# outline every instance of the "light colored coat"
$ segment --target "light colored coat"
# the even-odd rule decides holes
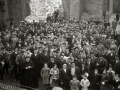
[[[86,79],[82,79],[80,83],[81,87],[82,85],[82,90],[88,90],[88,85],[89,87],[90,83],[88,79],[84,80]]]

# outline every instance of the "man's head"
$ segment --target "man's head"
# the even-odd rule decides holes
[[[21,54],[25,53],[24,52],[24,49],[21,49]]]
[[[49,66],[48,65],[46,62],[44,65],[45,68]]]
[[[72,62],[72,58],[68,58],[67,62],[68,60],[68,63],[70,63]]]
[[[54,57],[52,55],[50,58],[51,61],[54,61]]]
[[[64,69],[67,68],[67,64],[63,64],[63,67]]]
[[[73,61],[71,64],[72,67],[75,67],[75,63]]]
[[[35,48],[34,53],[37,54],[37,49],[36,50]]]
[[[30,57],[26,57],[26,62],[29,62],[30,61]]]

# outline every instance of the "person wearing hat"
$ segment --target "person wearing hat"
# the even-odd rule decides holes
[[[88,76],[88,73],[84,73],[86,74],[82,75],[83,79],[81,80],[80,85],[82,86],[82,90],[88,90],[88,88],[90,85],[90,83],[88,79],[87,80]]]
[[[34,65],[32,61],[31,61],[29,56],[27,56],[26,59],[26,61],[23,66],[24,78],[24,86],[30,87],[34,88],[34,82],[35,84],[34,77],[34,69],[33,71]]]

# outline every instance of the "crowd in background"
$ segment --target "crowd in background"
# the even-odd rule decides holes
[[[26,86],[35,88],[39,88],[38,82],[38,78],[42,77],[44,86],[46,90],[51,90],[48,88],[58,86],[63,88],[63,90],[88,90],[90,87],[93,90],[113,90],[111,89],[120,90],[120,60],[119,62],[120,51],[119,47],[120,43],[120,35],[116,31],[117,24],[120,24],[116,18],[111,25],[108,20],[96,18],[91,18],[87,21],[83,20],[77,20],[75,19],[71,21],[67,21],[63,19],[58,19],[52,20],[54,19],[47,18],[47,22],[42,22],[36,23],[38,22],[33,21],[33,23],[29,23],[25,21],[21,21],[18,25],[12,25],[11,27],[4,30],[0,32],[0,74],[2,81],[4,78],[4,74],[8,74],[12,77],[14,76],[15,80],[20,80],[20,84]]]

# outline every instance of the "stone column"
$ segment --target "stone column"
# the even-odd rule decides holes
[[[63,7],[64,11],[64,16],[66,20],[69,20],[70,16],[70,0],[62,0]]]
[[[112,15],[113,11],[113,0],[110,0],[109,11],[110,17]]]
[[[80,17],[80,0],[70,0],[70,20],[73,20],[75,18],[79,19]]]
[[[8,10],[8,5],[7,0],[4,0],[5,6],[4,5],[5,15],[4,13],[6,27],[9,27],[10,23],[8,19],[9,19]]]

